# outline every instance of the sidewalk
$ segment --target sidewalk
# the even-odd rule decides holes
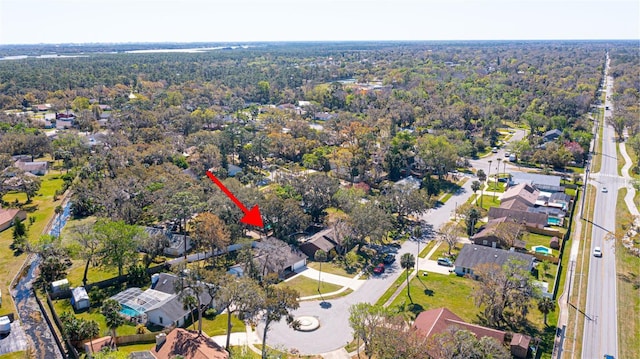
[[[632,183],[628,183],[634,179],[629,175],[629,171],[633,163],[626,150],[626,146],[624,142],[619,143],[620,154],[624,157],[625,164],[621,170],[623,176],[627,182],[627,193],[625,197],[625,201],[630,212],[632,216],[640,216],[640,213],[635,202],[633,201],[635,196],[636,190]]]

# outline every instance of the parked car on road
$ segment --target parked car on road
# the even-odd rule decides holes
[[[446,258],[438,258],[437,261],[438,265],[446,266],[451,267],[453,266],[453,262],[450,259]]]

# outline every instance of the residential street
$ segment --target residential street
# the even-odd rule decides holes
[[[608,99],[613,90],[613,77],[606,77],[607,100],[605,104],[605,125],[602,139],[602,166],[599,172],[592,175],[592,183],[598,188],[595,204],[591,247],[588,253],[584,253],[590,258],[588,278],[586,305],[584,309],[585,317],[582,345],[582,358],[600,358],[607,354],[618,357],[617,318],[617,299],[615,253],[615,218],[618,189],[625,185],[625,180],[617,175],[617,155],[614,129],[606,123],[612,115],[611,109],[613,105]],[[602,248],[602,258],[593,257],[592,253],[596,246]]]
[[[320,354],[334,351],[343,352],[343,357],[347,358],[346,353],[342,348],[352,340],[352,331],[349,325],[349,307],[354,304],[362,302],[375,303],[400,275],[402,271],[398,260],[380,276],[373,276],[357,290],[345,297],[324,301],[306,301],[300,303],[300,308],[294,312],[294,316],[306,315],[317,317],[320,322],[320,328],[312,332],[304,332],[296,331],[288,327],[285,321],[272,324],[267,337],[267,346],[278,349],[297,349],[302,354]],[[422,221],[433,226],[435,231],[453,216],[456,206],[466,202],[473,193],[471,189],[471,183],[477,178],[472,176],[453,197],[440,207],[432,209],[421,216]],[[487,173],[490,159],[492,160],[493,174],[496,170],[497,158],[505,159],[503,148],[499,152],[471,162],[476,169],[481,168]],[[397,260],[404,253],[411,253],[417,257],[419,244],[414,241],[405,241],[396,256]],[[515,140],[523,138],[525,132],[519,129],[511,139]],[[257,334],[261,337],[264,326],[260,324],[257,329]],[[339,358],[340,353],[332,353],[332,357]],[[442,267],[437,270],[441,271],[446,267]],[[423,242],[419,248],[425,247]],[[512,167],[508,164],[507,171]],[[501,170],[505,167],[501,164]],[[423,265],[421,260],[421,270]]]

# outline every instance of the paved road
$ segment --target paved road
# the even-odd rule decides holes
[[[618,357],[617,318],[617,299],[615,253],[615,241],[613,237],[615,230],[615,214],[618,188],[624,185],[624,180],[617,175],[617,155],[614,130],[606,121],[612,114],[612,110],[605,110],[605,123],[602,141],[602,167],[592,183],[598,188],[593,219],[593,228],[590,254],[596,246],[602,248],[603,255],[600,259],[588,254],[590,258],[585,312],[586,316],[582,345],[582,359],[602,358],[606,353]],[[612,109],[612,105],[608,100],[613,88],[613,77],[606,77],[607,100],[604,105]],[[608,188],[608,193],[601,192],[604,187]]]
[[[313,354],[326,353],[337,350],[350,342],[353,337],[348,321],[350,305],[363,302],[375,303],[400,275],[402,271],[398,260],[380,276],[374,276],[357,290],[345,297],[324,301],[306,301],[300,303],[300,308],[293,313],[294,316],[307,315],[318,317],[320,324],[320,328],[312,332],[299,332],[288,327],[285,321],[273,323],[267,337],[267,345],[277,349],[298,349],[301,354]],[[460,191],[439,208],[432,209],[421,216],[422,220],[436,230],[453,216],[456,205],[465,203],[473,193],[471,189],[471,183],[477,178],[473,177],[464,184]],[[472,162],[473,166],[488,171],[489,160],[492,160],[492,173],[495,173],[498,158],[504,159],[504,149],[499,152]],[[423,248],[425,244],[407,240],[398,251],[396,255],[397,260],[403,253],[411,253],[417,257],[419,246]],[[523,138],[526,133],[518,129],[511,140],[518,140]],[[260,338],[264,327],[260,324],[257,329]],[[500,164],[502,171],[505,165]],[[508,164],[507,171],[512,168]]]

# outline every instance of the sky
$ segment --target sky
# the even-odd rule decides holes
[[[536,40],[559,39],[640,39],[640,1],[636,0],[171,0],[0,0],[0,44],[76,43],[165,42],[234,42],[279,41],[443,40]]]

